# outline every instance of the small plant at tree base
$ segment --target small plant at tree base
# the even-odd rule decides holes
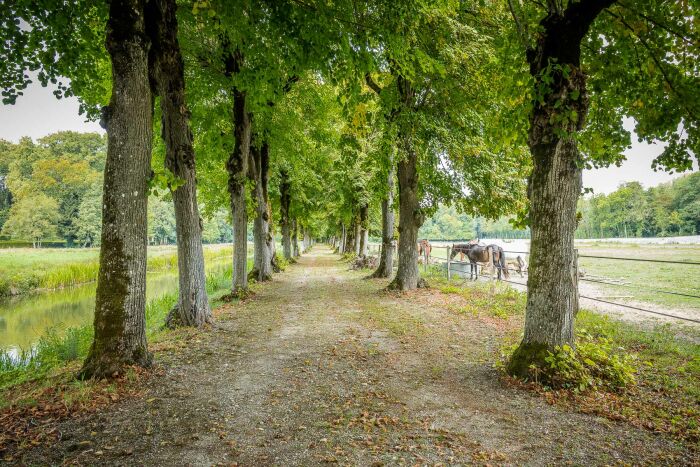
[[[276,263],[278,267],[279,267],[280,271],[285,271],[288,266],[290,265],[290,261],[289,261],[281,254],[277,252],[275,253]]]
[[[577,331],[577,345],[575,349],[568,345],[558,346],[552,351],[547,350],[543,365],[530,365],[527,379],[551,389],[564,389],[582,392],[589,390],[596,390],[619,391],[635,383],[636,365],[636,356],[625,353],[625,349],[620,347],[615,348],[611,339],[604,336],[595,336],[584,329]],[[502,360],[497,363],[497,367],[505,369],[517,346],[509,346],[501,353]]]
[[[347,252],[349,253],[344,253],[341,258],[341,261],[347,262],[351,262],[358,256],[353,252]]]

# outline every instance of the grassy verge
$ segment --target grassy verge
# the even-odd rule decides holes
[[[48,249],[44,250],[26,249],[0,251],[0,296],[16,295],[40,289],[54,289],[96,281],[99,268],[99,249]],[[147,269],[150,273],[177,269],[177,255],[174,246],[164,248],[153,248],[149,250]],[[209,262],[231,255],[231,247],[217,248],[205,248],[205,261]]]
[[[633,362],[634,382],[616,390],[604,385],[591,387],[581,390],[576,386],[560,389],[553,389],[539,382],[525,383],[506,377],[508,383],[535,391],[554,404],[559,404],[572,410],[599,415],[614,420],[621,420],[638,427],[669,434],[681,442],[697,450],[700,442],[700,344],[700,330],[689,328],[684,331],[685,338],[680,338],[668,323],[651,329],[582,309],[576,317],[577,334],[586,334],[587,346],[594,342],[606,342],[606,353]],[[505,348],[512,348],[522,337],[522,318],[525,306],[525,294],[499,285],[490,288],[492,284],[449,282],[436,271],[427,275],[430,285],[448,294],[458,295],[447,308],[472,317],[497,317],[503,319]]]
[[[93,337],[93,326],[91,324],[62,330],[55,329],[43,336],[33,349],[22,352],[19,357],[0,351],[0,391],[6,390],[14,386],[30,381],[43,380],[72,368],[86,357]],[[177,293],[170,293],[149,302],[146,308],[146,329],[149,342],[159,339],[160,334],[168,332],[163,327],[164,318],[177,301]],[[213,303],[216,304],[220,296],[230,289],[231,266],[207,275],[207,289]],[[0,392],[0,408],[7,403]]]

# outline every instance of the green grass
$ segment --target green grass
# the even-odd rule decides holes
[[[54,289],[96,281],[99,268],[99,249],[32,249],[23,248],[0,250],[0,297],[24,293],[39,289]],[[177,270],[177,255],[175,246],[166,247],[153,247],[148,249],[148,272]],[[205,261],[211,261],[231,255],[231,247],[205,247]]]
[[[611,352],[622,357],[630,356],[636,364],[636,383],[617,394],[611,394],[605,391],[594,391],[577,394],[573,391],[558,392],[554,398],[570,405],[576,410],[605,416],[615,420],[625,420],[637,426],[643,426],[656,431],[667,432],[676,438],[692,445],[700,442],[700,344],[700,329],[687,327],[683,328],[673,327],[669,324],[659,325],[653,328],[619,320],[592,311],[582,310],[577,315],[575,325],[577,333],[583,332],[592,337],[611,341]],[[448,281],[436,267],[427,274],[430,285],[445,293],[461,295],[467,303],[454,311],[475,316],[491,315],[503,318],[509,329],[504,336],[506,348],[516,345],[522,337],[522,318],[525,308],[525,294],[499,284],[491,290],[491,284],[463,282],[458,280]]]
[[[448,281],[442,268],[437,265],[422,273],[430,286],[436,288],[444,293],[457,294],[465,298],[466,304],[453,311],[474,316],[482,314],[487,314],[491,316],[505,319],[511,316],[523,315],[526,301],[526,294],[503,283],[497,282],[472,282],[461,279],[453,279]]]
[[[688,265],[631,261],[626,261],[581,257],[578,266],[587,274],[581,279],[601,280],[605,281],[611,279],[623,281],[626,285],[621,286],[582,281],[582,284],[590,284],[600,289],[613,301],[637,300],[670,307],[694,308],[700,310],[700,299],[660,293],[656,290],[673,291],[700,296],[700,265]],[[602,256],[626,258],[649,259],[700,263],[700,245],[644,245],[608,244],[595,242],[578,245],[580,255]]]
[[[53,329],[42,337],[32,350],[22,351],[19,358],[13,358],[8,353],[0,351],[0,391],[28,381],[42,380],[74,363],[84,359],[87,355],[93,336],[93,328],[92,323],[82,326],[65,329]],[[165,331],[163,327],[164,320],[167,314],[177,301],[177,293],[170,293],[148,302],[146,309],[146,329],[149,342]],[[213,303],[231,288],[231,265],[207,275],[207,290]],[[4,404],[0,395],[0,407]],[[252,261],[249,261],[248,268],[252,267]]]

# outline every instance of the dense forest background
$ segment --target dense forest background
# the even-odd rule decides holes
[[[104,165],[106,156],[106,137],[95,133],[58,132],[39,139],[35,142],[28,138],[23,138],[16,144],[0,139],[0,241],[7,246],[41,245],[62,246],[95,246],[99,244],[101,227],[101,201]],[[158,196],[150,195],[148,218],[150,244],[175,243],[175,219],[172,201],[169,194],[160,192]],[[204,222],[204,241],[209,243],[230,242],[232,238],[231,226],[225,211],[214,211]]]
[[[42,244],[76,246],[94,246],[99,243],[100,229],[102,177],[106,152],[106,139],[95,133],[58,132],[35,141],[25,137],[15,144],[0,139],[0,242],[10,245]],[[577,238],[639,237],[690,235],[700,234],[700,173],[693,173],[664,184],[646,189],[637,182],[625,183],[609,195],[599,194],[582,198],[579,202],[580,219]],[[420,237],[436,240],[450,240],[478,238],[529,238],[529,230],[514,229],[506,217],[495,220],[471,216],[458,212],[455,206],[441,206],[420,228]],[[170,194],[161,192],[149,198],[149,239],[152,244],[174,243],[175,239],[175,218]],[[208,215],[204,219],[204,241],[208,243],[229,242],[233,240],[229,217],[224,210],[204,211]]]

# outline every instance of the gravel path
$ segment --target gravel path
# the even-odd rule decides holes
[[[496,321],[454,314],[441,305],[438,292],[422,291],[402,296],[383,292],[386,280],[362,280],[362,273],[352,272],[326,249],[318,246],[271,283],[262,285],[254,299],[220,308],[215,329],[191,335],[170,350],[156,354],[163,375],[149,378],[144,397],[114,404],[98,414],[61,423],[62,440],[52,448],[40,446],[25,455],[24,464],[153,465],[315,465],[335,462],[344,465],[430,465],[434,464],[551,465],[569,462],[575,465],[648,464],[684,465],[698,461],[665,438],[627,425],[587,415],[564,412],[531,394],[505,386],[491,364],[504,332]]]

